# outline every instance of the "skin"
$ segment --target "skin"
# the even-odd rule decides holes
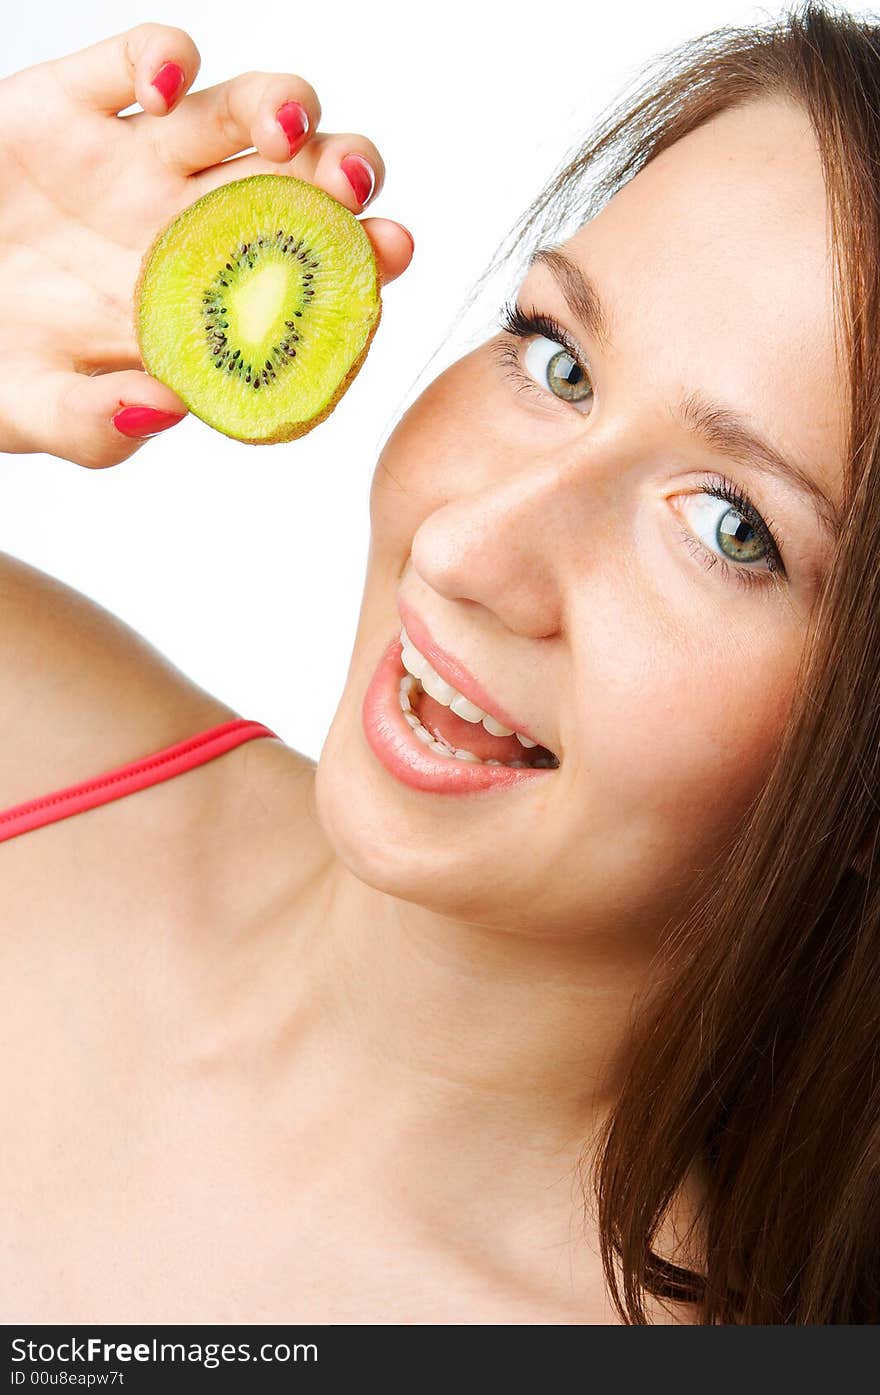
[[[598,345],[576,324],[548,270],[535,266],[519,291],[520,304],[555,316],[582,345],[595,395],[585,408],[558,401],[545,383],[519,391],[497,360],[500,335],[446,369],[406,413],[381,451],[371,497],[373,544],[349,678],[317,768],[278,741],[254,742],[185,777],[3,846],[11,894],[5,972],[15,983],[12,1037],[28,1066],[4,1082],[17,1120],[4,1183],[20,1199],[1,1288],[10,1320],[220,1321],[609,1322],[592,1220],[582,1217],[576,1165],[610,1105],[626,1058],[626,1027],[665,923],[684,909],[697,872],[721,849],[762,782],[792,698],[794,674],[830,548],[809,502],[753,468],[719,459],[671,423],[670,402],[697,387],[747,413],[837,500],[842,488],[844,384],[836,364],[822,173],[808,121],[794,105],[769,99],[726,113],[659,156],[564,246],[599,284],[615,325],[613,347]],[[0,805],[93,773],[233,715],[85,601],[54,593],[8,559],[4,578],[37,672],[49,653],[79,678],[38,699],[42,750],[75,701],[79,745],[51,749],[41,786],[14,668],[0,691],[24,731]],[[400,786],[370,753],[359,722],[363,690],[398,625],[397,595],[405,596],[438,640],[562,759],[557,772],[507,793],[453,800]],[[679,538],[682,524],[710,538],[705,475],[726,472],[784,539],[785,582],[744,587],[701,562]],[[168,392],[132,368],[71,383],[57,389],[83,403],[86,424],[41,420],[24,402],[3,410],[5,449],[49,450],[92,466],[130,454],[107,426],[112,377],[137,382],[137,401],[168,406]],[[71,359],[90,341],[129,354],[120,314],[144,230],[121,190],[101,212],[119,245],[97,327],[78,286],[64,282]],[[218,159],[234,82],[216,100],[198,94],[185,144],[189,166]],[[341,143],[382,163],[367,140],[313,135],[299,160],[332,193]],[[399,224],[369,219],[386,281],[406,268],[411,244]],[[71,142],[88,137],[100,62],[80,55]],[[239,80],[245,130],[265,130],[265,103],[253,74]],[[13,105],[59,76],[51,64],[15,78],[0,100]],[[19,305],[39,349],[33,286],[55,272],[38,260]],[[144,41],[150,60],[188,51],[175,30]],[[161,122],[143,116],[143,161],[171,140]],[[34,157],[21,161],[13,199],[35,198]],[[700,1198],[695,1175],[673,1220],[681,1230]],[[83,666],[81,636],[91,624],[101,659]],[[78,634],[76,668],[54,619],[65,606],[64,634]],[[692,1322],[691,1311],[656,1307],[656,1321]],[[303,80],[286,77],[271,87],[313,98]],[[73,208],[65,238],[92,236]],[[77,1254],[76,1267],[59,1275],[57,1251]],[[146,100],[140,58],[133,91]],[[104,102],[126,95],[106,80]]]

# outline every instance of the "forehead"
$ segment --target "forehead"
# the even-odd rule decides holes
[[[608,367],[616,386],[657,401],[695,389],[748,413],[763,432],[792,454],[839,500],[844,444],[846,383],[837,361],[826,192],[815,137],[806,114],[796,104],[774,96],[726,111],[680,140],[644,168],[564,245],[595,281],[608,310],[612,331]]]

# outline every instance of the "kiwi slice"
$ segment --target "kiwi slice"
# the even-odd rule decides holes
[[[328,193],[292,176],[270,174],[247,177],[214,189],[187,208],[157,237],[145,256],[136,292],[136,328],[145,370],[174,390],[194,415],[226,435],[255,445],[289,441],[310,431],[331,412],[363,364],[381,315],[380,283],[372,245],[359,220]]]

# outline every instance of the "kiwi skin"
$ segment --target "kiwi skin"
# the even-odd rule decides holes
[[[267,445],[285,443],[307,434],[330,415],[362,367],[382,317],[381,281],[376,263],[376,287],[378,306],[375,320],[361,352],[339,384],[335,392],[318,414],[306,421],[291,424],[287,430],[270,437],[265,436],[255,439],[233,435],[212,424],[212,428],[232,440],[249,445]],[[148,264],[156,247],[177,217],[184,212],[185,207],[160,227],[142,257],[133,295],[133,317],[135,340],[139,341],[139,329],[142,285]],[[184,394],[177,392],[177,396],[190,409]]]

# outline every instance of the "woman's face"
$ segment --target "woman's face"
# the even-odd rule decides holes
[[[770,98],[722,114],[660,155],[559,249],[565,261],[534,263],[516,295],[520,309],[545,318],[525,339],[502,331],[437,377],[403,417],[382,451],[371,494],[373,536],[363,608],[346,687],[318,767],[317,794],[321,820],[341,858],[362,881],[407,900],[482,925],[538,933],[649,936],[686,898],[695,874],[720,847],[764,782],[789,706],[810,610],[832,548],[815,497],[740,448],[735,458],[691,429],[698,396],[741,416],[836,504],[841,498],[845,385],[836,362],[824,182],[811,128],[799,107]],[[381,661],[401,630],[401,605],[419,649],[436,644],[471,676],[439,666],[458,690],[476,680],[482,705],[557,754],[559,768],[514,772],[432,754],[392,703],[402,671],[395,646],[383,670]],[[589,277],[604,306],[604,326],[576,311],[577,272]],[[431,777],[430,759],[437,768],[479,770],[488,787],[457,789],[456,775]],[[708,491],[730,485],[740,493],[738,506]],[[764,523],[781,545],[777,560]]]

